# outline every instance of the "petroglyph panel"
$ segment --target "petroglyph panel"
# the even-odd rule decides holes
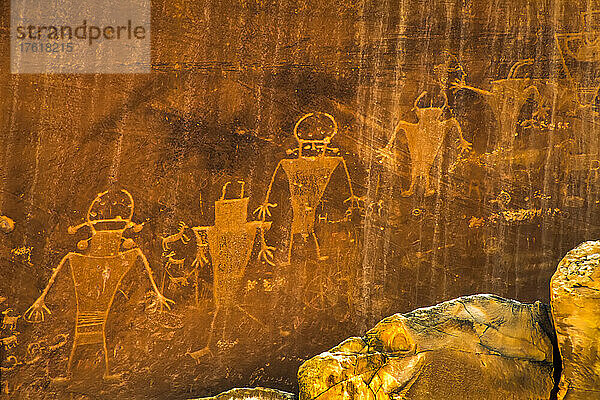
[[[489,293],[525,303],[549,302],[549,281],[564,254],[581,242],[600,236],[600,56],[599,1],[559,0],[295,1],[156,1],[152,2],[152,68],[149,74],[10,74],[8,17],[0,21],[5,37],[0,67],[0,121],[3,149],[0,155],[0,292],[1,398],[197,398],[215,396],[234,387],[266,387],[298,394],[297,369],[305,361],[351,336],[360,336],[385,317],[476,293]]]

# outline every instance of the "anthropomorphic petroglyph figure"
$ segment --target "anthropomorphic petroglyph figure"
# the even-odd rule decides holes
[[[541,96],[537,88],[533,83],[534,81],[530,78],[517,78],[518,71],[524,66],[529,66],[533,64],[533,60],[524,60],[514,64],[511,68],[507,79],[496,80],[491,82],[491,88],[489,91],[470,86],[460,82],[456,82],[452,85],[454,90],[463,89],[470,90],[481,95],[485,98],[491,109],[499,126],[501,141],[507,142],[508,140],[516,135],[517,125],[521,111],[527,100],[530,98],[539,102],[541,101]],[[537,112],[541,112],[542,109],[538,107]],[[504,146],[509,143],[503,143]]]
[[[236,308],[261,325],[260,321],[248,313],[239,303],[239,295],[242,281],[251,255],[254,243],[258,230],[264,231],[270,229],[271,222],[259,221],[247,221],[247,211],[249,198],[244,196],[244,182],[240,181],[241,187],[241,193],[240,198],[226,199],[226,190],[230,183],[224,184],[221,199],[215,202],[215,226],[192,227],[199,247],[207,246],[212,261],[213,271],[213,295],[215,307],[208,340],[204,348],[189,354],[195,359],[209,353],[215,322],[220,311],[224,309]],[[198,254],[202,255],[204,250],[200,248]]]
[[[77,247],[85,253],[69,252],[55,269],[46,287],[40,296],[25,313],[27,320],[34,322],[44,321],[44,313],[51,313],[45,304],[45,298],[63,266],[69,263],[74,283],[75,295],[77,307],[73,347],[68,361],[67,376],[54,379],[58,381],[67,381],[70,377],[75,351],[81,345],[99,345],[103,347],[105,362],[104,379],[115,379],[118,375],[110,375],[105,329],[108,315],[116,293],[120,286],[122,280],[134,264],[140,260],[147,273],[152,287],[159,303],[168,307],[173,301],[164,297],[156,286],[149,263],[142,252],[131,239],[123,237],[124,232],[129,228],[138,233],[144,225],[133,223],[134,200],[127,190],[100,193],[92,202],[87,212],[86,221],[80,225],[69,227],[68,232],[72,235],[85,226],[91,230],[91,237],[78,243]]]
[[[295,234],[300,234],[306,240],[309,235],[313,238],[318,259],[323,260],[327,258],[321,255],[319,244],[314,229],[316,212],[333,173],[341,163],[343,167],[347,178],[350,196],[345,202],[351,202],[351,208],[358,204],[360,199],[354,195],[350,177],[346,163],[342,156],[329,154],[338,154],[340,150],[328,147],[332,139],[337,133],[338,129],[337,122],[330,114],[318,112],[306,114],[297,121],[294,128],[294,135],[298,143],[298,148],[287,152],[290,154],[297,153],[298,158],[285,159],[281,160],[275,170],[268,188],[264,203],[255,211],[263,222],[270,214],[269,208],[277,205],[269,203],[269,198],[275,178],[279,169],[282,168],[288,179],[293,215],[288,253],[286,264],[290,263]],[[307,134],[299,134],[298,129],[301,123],[312,117],[324,117],[330,120],[333,125],[333,131],[329,134],[321,130],[317,132],[325,137],[316,139],[312,131]],[[266,245],[263,232],[261,229],[261,256],[272,265],[272,247]]]
[[[453,127],[458,131],[460,137],[459,148],[463,151],[470,150],[471,144],[463,138],[462,131],[456,118],[442,119],[443,112],[447,105],[447,98],[443,107],[434,107],[420,108],[417,103],[428,93],[424,91],[415,101],[413,110],[417,113],[418,123],[410,123],[402,120],[398,122],[388,143],[381,153],[385,155],[391,154],[399,131],[404,131],[406,136],[412,164],[410,188],[400,194],[406,197],[414,194],[418,179],[425,179],[425,196],[432,196],[436,191],[431,185],[429,174],[446,136]]]
[[[8,315],[14,310],[11,308],[9,308],[2,312],[3,316],[2,324],[2,329],[10,329],[12,332],[15,328],[17,323],[17,320],[21,317],[20,315],[12,316]]]

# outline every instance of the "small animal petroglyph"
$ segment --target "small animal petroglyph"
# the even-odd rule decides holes
[[[8,349],[15,347],[18,343],[17,334],[18,336],[19,332],[15,332],[15,333],[8,337],[0,339],[0,342]]]
[[[2,312],[3,316],[2,324],[2,329],[9,329],[12,331],[16,328],[17,320],[21,317],[20,315],[12,316],[8,315],[14,310],[11,308],[9,308]]]
[[[199,278],[199,267],[209,264],[199,241],[196,256],[189,269],[184,268],[186,257],[178,258],[176,251],[172,250],[172,245],[179,241],[185,245],[191,240],[185,232],[187,229],[191,229],[185,222],[180,221],[177,233],[163,237],[162,241],[163,257],[167,258],[163,271],[161,289],[164,293],[167,277],[173,285],[182,286],[186,286],[190,284],[190,278],[194,276],[195,297],[197,306],[199,303],[199,291],[201,284]],[[179,271],[179,275],[173,271],[175,269]]]

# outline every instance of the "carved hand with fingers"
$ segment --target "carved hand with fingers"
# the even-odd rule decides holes
[[[171,305],[169,303],[175,304],[175,301],[172,300],[167,298],[157,291],[155,291],[156,298],[156,302],[158,306],[165,307],[170,310],[171,309]]]
[[[259,220],[263,221],[265,220],[267,216],[271,216],[271,213],[270,208],[272,208],[277,207],[277,203],[269,203],[267,202],[257,207],[253,213],[253,214],[257,215]]]
[[[35,323],[44,321],[45,317],[45,313],[52,314],[45,304],[44,299],[45,295],[41,295],[27,310],[24,316],[26,321]]]
[[[267,245],[263,235],[261,238],[261,248],[258,257],[259,261],[261,259],[268,263],[269,265],[274,266],[276,265],[273,261],[273,252],[275,251],[275,247]]]

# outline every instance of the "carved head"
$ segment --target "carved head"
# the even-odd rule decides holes
[[[440,120],[442,116],[447,105],[447,96],[443,92],[444,103],[442,107],[432,107],[434,106],[420,108],[418,104],[421,99],[427,94],[427,91],[423,91],[419,97],[415,100],[413,109],[417,115],[420,121],[435,121]]]
[[[84,227],[89,227],[91,231],[91,237],[85,240],[81,240],[77,245],[80,250],[87,249],[89,242],[93,243],[91,251],[94,255],[109,256],[117,253],[122,244],[125,249],[130,249],[135,245],[132,239],[128,239],[123,238],[123,233],[128,229],[132,228],[134,232],[139,232],[143,228],[143,224],[137,224],[132,221],[134,206],[134,202],[130,193],[123,189],[121,190],[106,191],[98,194],[91,203],[88,209],[85,222],[76,226],[69,227],[68,232],[73,235],[80,229]]]
[[[215,226],[222,228],[234,228],[243,226],[247,221],[247,210],[249,198],[244,196],[245,182],[241,181],[237,181],[241,185],[240,190],[240,197],[226,199],[227,189],[231,182],[227,182],[222,189],[222,195],[220,199],[215,202]]]
[[[325,156],[331,141],[338,131],[338,125],[334,118],[329,114],[321,112],[307,113],[299,119],[295,125],[294,130],[294,135],[298,142],[298,153],[299,157],[308,157]]]

